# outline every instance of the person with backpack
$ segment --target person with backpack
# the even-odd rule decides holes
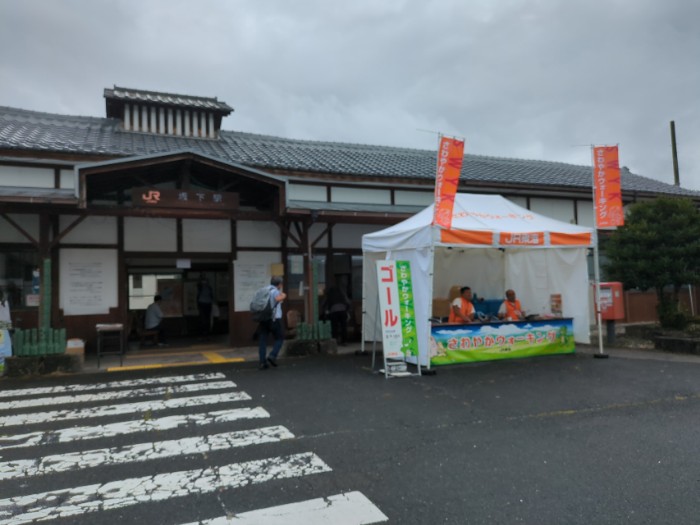
[[[269,365],[276,367],[277,365],[276,359],[284,341],[284,337],[282,323],[282,302],[286,299],[286,295],[282,290],[282,278],[277,276],[273,276],[268,287],[267,302],[264,309],[256,312],[253,308],[253,302],[251,305],[251,310],[258,321],[259,353],[259,370],[269,369]],[[272,334],[273,338],[273,347],[268,357],[267,353],[267,346],[268,334]],[[258,293],[255,294],[257,299]]]

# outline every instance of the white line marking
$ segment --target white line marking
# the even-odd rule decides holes
[[[388,517],[381,512],[373,503],[360,492],[355,491],[337,495],[263,509],[237,514],[231,517],[224,516],[208,520],[189,523],[184,525],[288,525],[293,524],[316,525],[369,525],[388,521]]]
[[[225,379],[227,377],[222,373],[213,373],[209,374],[198,374],[177,376],[159,377],[90,384],[78,384],[10,390],[0,390],[0,398],[40,395],[68,393],[95,390],[103,390],[126,387],[153,386],[196,381],[204,381]]]
[[[236,383],[229,381],[210,382],[137,389],[94,393],[47,397],[9,401],[2,404],[0,410],[13,410],[62,404],[95,402],[160,395],[196,392],[205,390],[228,389],[236,388]]]
[[[205,425],[224,422],[231,422],[243,419],[253,419],[270,417],[268,412],[261,407],[254,408],[243,408],[195,414],[172,416],[147,420],[142,419],[95,426],[74,427],[52,431],[39,431],[25,434],[8,436],[0,436],[0,449],[6,449],[71,442],[143,432],[171,430],[180,427]]]
[[[144,477],[127,479],[10,498],[0,500],[0,525],[18,525],[126,507],[146,502],[163,501],[176,497],[198,495],[260,483],[272,480],[296,477],[332,471],[316,454],[308,452],[289,456],[263,459],[211,468],[167,473]]]
[[[59,410],[55,411],[15,415],[0,417],[0,428],[5,426],[33,424],[47,422],[51,422],[129,414],[140,412],[146,412],[149,418],[152,411],[176,408],[198,406],[228,402],[251,400],[250,396],[244,392],[229,392],[231,393],[215,394],[203,396],[144,401],[133,403],[82,408],[73,410]]]
[[[192,437],[174,440],[141,443],[133,445],[46,456],[40,458],[17,460],[0,463],[0,480],[5,480],[65,472],[74,470],[145,461],[192,454],[204,454],[209,452],[258,444],[275,442],[294,438],[293,434],[283,426],[274,426],[255,429],[230,432],[198,437]]]

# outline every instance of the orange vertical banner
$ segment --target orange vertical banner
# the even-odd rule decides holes
[[[436,177],[434,215],[433,223],[448,229],[451,227],[452,218],[455,195],[457,190],[463,159],[464,141],[454,139],[445,137],[441,137],[438,153],[437,172]]]
[[[621,179],[617,146],[599,146],[593,148],[593,172],[595,193],[596,223],[597,228],[612,228],[624,225],[624,216],[621,192]]]

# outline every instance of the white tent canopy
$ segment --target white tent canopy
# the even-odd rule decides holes
[[[587,252],[596,242],[595,229],[570,224],[536,214],[498,195],[456,194],[451,229],[433,226],[433,205],[406,220],[386,229],[363,236],[363,334],[366,341],[381,341],[381,327],[379,323],[376,270],[375,261],[385,259],[411,261],[415,312],[421,365],[427,365],[433,297],[447,297],[449,289],[454,285],[469,286],[481,297],[488,299],[502,298],[505,290],[511,288],[515,290],[527,313],[544,314],[550,311],[551,294],[562,294],[563,316],[573,318],[575,341],[589,343],[589,292]]]

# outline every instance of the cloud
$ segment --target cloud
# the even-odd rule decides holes
[[[700,110],[695,100],[700,89],[700,70],[696,65],[700,42],[695,23],[700,17],[700,4],[681,0],[572,0],[515,0],[462,2],[455,0],[358,0],[353,2],[225,0],[119,0],[108,2],[85,0],[26,0],[0,3],[0,46],[7,51],[0,58],[3,92],[0,104],[42,111],[99,116],[104,114],[103,89],[115,85],[204,96],[216,96],[236,109],[224,122],[224,128],[298,138],[433,149],[436,135],[421,130],[436,131],[466,137],[467,153],[590,164],[590,144],[619,144],[621,163],[634,172],[669,183],[673,182],[669,122],[676,122],[681,184],[700,190]]]

